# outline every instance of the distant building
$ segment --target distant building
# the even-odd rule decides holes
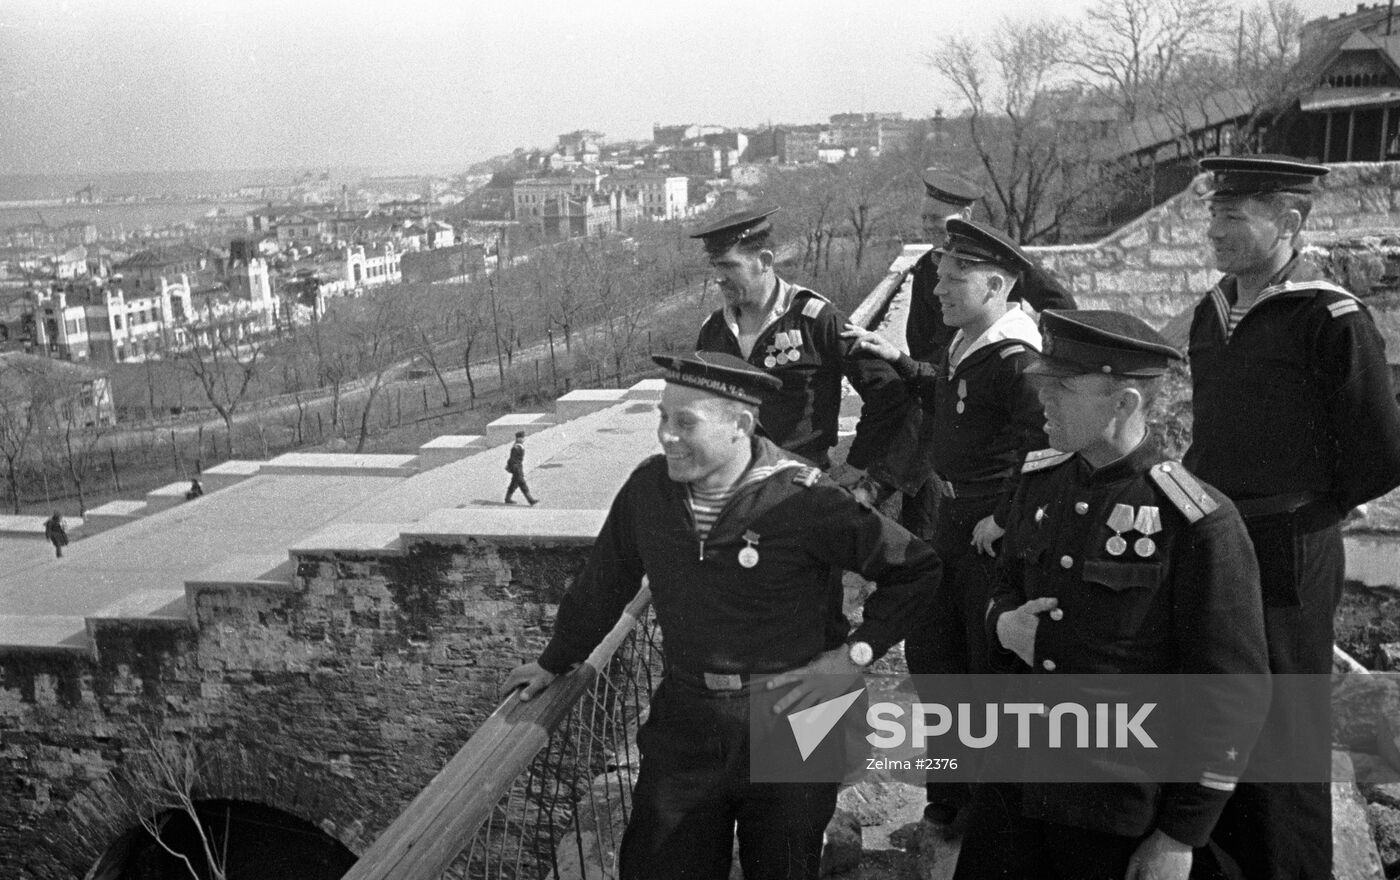
[[[640,218],[642,211],[640,201],[636,194],[617,190],[607,192],[597,192],[578,197],[561,194],[551,203],[546,205],[540,221],[545,238],[556,239],[601,235],[630,228]]]
[[[706,177],[721,177],[726,166],[725,161],[726,151],[722,148],[701,143],[693,145],[672,148],[659,155],[659,160],[677,174]]]
[[[580,196],[599,191],[604,174],[598,170],[517,180],[512,186],[513,219],[522,222],[537,219],[542,216],[547,205],[553,203],[559,195]]]
[[[279,243],[289,244],[317,243],[321,242],[322,222],[318,217],[304,213],[298,213],[280,218],[276,221],[275,230]]]
[[[608,175],[600,182],[600,190],[605,191],[619,190],[633,195],[639,200],[641,214],[652,219],[669,220],[686,216],[689,200],[689,178],[679,175],[671,175],[661,172],[639,171],[619,171]]]
[[[653,143],[659,146],[679,147],[686,143],[708,135],[723,133],[728,130],[724,126],[714,125],[681,124],[677,125],[663,125],[656,122],[653,126]]]
[[[376,250],[367,250],[365,246],[358,245],[344,249],[344,280],[351,288],[365,288],[401,282],[400,253],[396,252],[392,244],[385,243]]]
[[[779,163],[786,165],[815,163],[819,161],[818,148],[822,131],[821,127],[783,127],[775,130],[775,150]]]
[[[258,257],[231,260],[227,269],[218,273],[207,269],[148,277],[124,276],[111,280],[87,278],[64,282],[55,281],[29,291],[19,305],[23,312],[11,345],[33,354],[69,361],[126,362],[161,356],[178,351],[214,334],[256,335],[273,329],[277,308],[266,263]]]
[[[108,426],[115,423],[115,411],[109,378],[104,371],[90,367],[17,352],[2,352],[0,356],[0,399],[8,403],[26,403],[41,395],[50,404],[39,417],[52,419],[55,426],[61,429],[69,424],[78,427]],[[13,417],[27,418],[31,411],[26,406],[10,406],[5,409]]]

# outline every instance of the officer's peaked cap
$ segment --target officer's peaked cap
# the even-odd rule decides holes
[[[969,262],[989,263],[1013,272],[1022,272],[1030,269],[1034,266],[1022,249],[1001,232],[988,226],[960,218],[950,218],[947,223],[948,241],[938,252]]]
[[[1120,312],[1105,310],[1045,310],[1040,319],[1042,346],[1039,358],[1025,370],[1030,374],[1061,376],[1100,374],[1132,378],[1156,377],[1167,372],[1172,361],[1181,360],[1183,356],[1155,330],[1139,318]]]
[[[972,204],[984,195],[983,189],[976,184],[958,175],[936,168],[928,168],[921,176],[927,196],[956,207],[965,207]]]
[[[764,397],[782,386],[781,380],[737,357],[726,353],[702,351],[683,355],[653,355],[653,361],[663,368],[665,381],[710,392],[715,395],[759,406]]]
[[[1330,172],[1326,166],[1302,161],[1291,157],[1275,155],[1258,155],[1254,156],[1228,156],[1208,157],[1201,160],[1200,167],[1213,175],[1212,188],[1205,198],[1212,199],[1224,199],[1263,194],[1280,193],[1312,194],[1316,191],[1318,179]]]
[[[714,253],[720,253],[747,239],[764,232],[770,231],[772,227],[769,218],[780,209],[771,205],[741,211],[729,214],[690,233],[691,238],[701,239],[707,251]]]

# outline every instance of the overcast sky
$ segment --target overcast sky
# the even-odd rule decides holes
[[[559,132],[591,127],[614,139],[647,138],[653,121],[754,125],[765,121],[814,122],[841,111],[896,110],[919,116],[957,107],[922,61],[942,32],[984,33],[1001,17],[1048,5],[1025,0],[684,0],[492,0],[277,0],[0,0],[0,173],[29,173],[347,165],[459,167],[518,146],[547,146]],[[1332,14],[1355,6],[1341,0],[1298,0],[1312,14]],[[1072,15],[1089,0],[1054,0],[1057,12]]]

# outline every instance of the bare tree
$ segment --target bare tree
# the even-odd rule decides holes
[[[837,168],[837,197],[855,243],[854,266],[857,273],[861,269],[866,250],[872,238],[885,228],[891,216],[895,201],[889,196],[901,181],[896,176],[889,174],[886,166],[872,159],[865,158],[841,163]]]
[[[20,473],[38,438],[42,437],[45,429],[55,422],[58,404],[63,392],[62,384],[43,358],[0,358],[0,455],[6,463],[6,476],[14,514],[20,513]]]
[[[1083,95],[1068,84],[1062,50],[1069,37],[1066,26],[1056,22],[1024,22],[1005,20],[988,38],[978,42],[956,37],[946,38],[936,52],[927,57],[928,64],[966,100],[966,122],[970,145],[989,182],[994,217],[1019,242],[1055,241],[1065,225],[1103,185],[1090,150],[1092,135],[1072,123],[1083,104]]]
[[[110,429],[106,426],[97,423],[86,427],[79,427],[73,418],[62,421],[59,433],[58,450],[64,469],[78,496],[80,515],[86,515],[85,485],[97,469],[99,460],[96,453],[103,438]]]
[[[136,815],[142,827],[159,847],[182,864],[193,880],[226,880],[227,874],[229,832],[227,811],[222,829],[209,825],[199,807],[196,795],[201,784],[202,770],[193,742],[145,727],[120,770],[118,790]],[[199,850],[194,856],[175,847],[168,832],[169,824],[177,817],[184,817],[193,827],[199,842]]]
[[[386,382],[389,372],[404,352],[404,341],[408,328],[403,303],[394,290],[380,290],[357,302],[344,331],[343,341],[350,346],[348,354],[353,353],[357,369],[356,374],[367,380],[365,401],[361,415],[357,442],[355,452],[362,452],[368,440],[371,410]]]
[[[175,355],[175,359],[198,383],[206,398],[224,422],[227,434],[227,454],[231,459],[235,454],[234,417],[239,408],[248,398],[250,385],[258,374],[264,348],[261,342],[247,338],[240,339],[234,331],[224,333],[220,329],[211,327],[207,337],[201,337],[189,348]]]
[[[1117,107],[1123,121],[1131,121],[1144,114],[1156,113],[1169,85],[1190,67],[1194,59],[1213,54],[1220,46],[1230,7],[1218,0],[1099,0],[1085,10],[1083,18],[1074,28],[1070,51],[1062,57],[1080,72],[1082,83],[1097,96]]]

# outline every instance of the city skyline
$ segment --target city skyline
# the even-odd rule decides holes
[[[649,138],[651,123],[699,122],[737,126],[821,121],[840,111],[899,111],[916,118],[959,105],[923,60],[943,33],[983,34],[1004,16],[1023,10],[1017,0],[990,0],[974,5],[874,0],[858,9],[829,0],[777,0],[764,4],[729,2],[663,8],[630,0],[567,4],[546,0],[518,3],[376,2],[275,4],[266,0],[240,0],[220,5],[85,0],[58,4],[29,1],[6,3],[0,18],[0,94],[7,102],[8,125],[0,134],[0,169],[15,175],[300,166],[461,167],[514,149],[549,145],[557,133],[581,128],[600,130],[613,140]],[[1309,16],[1344,12],[1353,3],[1315,0],[1303,4]],[[1090,0],[1071,0],[1055,7],[1059,14],[1077,14]]]

